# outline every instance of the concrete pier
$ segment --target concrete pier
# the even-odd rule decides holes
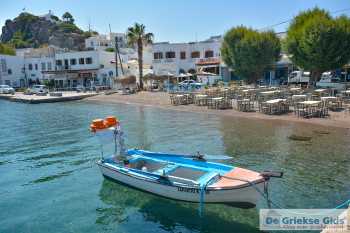
[[[62,92],[62,96],[50,96],[49,94],[45,96],[31,95],[25,95],[22,93],[18,92],[13,95],[9,94],[0,94],[0,99],[4,99],[15,102],[19,102],[33,104],[46,103],[61,102],[79,100],[89,97],[93,96],[98,95],[97,93],[93,92],[86,93],[68,92]]]

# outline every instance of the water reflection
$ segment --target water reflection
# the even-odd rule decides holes
[[[159,197],[154,196],[113,182],[113,181],[105,179],[102,184],[99,194],[100,199],[107,206],[96,208],[97,216],[96,223],[102,225],[111,227],[123,223],[132,224],[132,220],[128,217],[135,214],[133,210],[142,215],[144,221],[151,222],[157,225],[160,224],[162,229],[171,232],[179,228],[184,230],[206,232],[234,232],[249,232],[259,232],[257,228],[250,222],[245,224],[243,219],[246,217],[250,218],[254,215],[255,226],[257,226],[257,209],[246,210],[246,216],[242,215],[240,220],[236,219],[238,209],[221,205],[206,205],[204,218],[198,217],[198,204],[193,204],[174,201]]]

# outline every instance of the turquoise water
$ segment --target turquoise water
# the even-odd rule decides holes
[[[350,197],[350,131],[289,123],[227,118],[202,114],[180,112],[128,105],[105,105],[82,102],[30,105],[0,101],[0,175],[0,233],[19,232],[197,232],[258,232],[258,209],[242,210],[220,205],[205,205],[205,217],[199,218],[197,205],[171,201],[125,187],[104,179],[94,162],[100,157],[99,146],[88,130],[89,120],[110,115],[117,115],[121,120],[126,133],[128,146],[158,151],[188,153],[199,151],[211,154],[228,154],[233,156],[232,164],[259,171],[268,169],[285,171],[285,178],[272,181],[271,194],[273,199],[288,208],[332,208]],[[312,140],[308,142],[294,141],[287,138],[292,134],[312,136]],[[267,206],[262,202],[259,207]]]

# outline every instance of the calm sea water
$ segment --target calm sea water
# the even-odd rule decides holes
[[[120,118],[127,136],[128,146],[158,151],[192,153],[200,151],[210,154],[227,154],[233,157],[232,164],[259,171],[268,169],[285,171],[284,179],[274,180],[271,186],[272,199],[289,208],[332,208],[350,197],[350,131],[344,130],[266,121],[236,119],[127,105],[107,105],[78,102],[32,105],[0,101],[0,233],[20,232],[154,232],[258,232],[258,209],[243,210],[221,205],[205,205],[205,217],[199,218],[197,205],[171,201],[125,187],[104,179],[94,162],[101,156],[97,140],[88,132],[89,120],[113,114]],[[312,140],[308,142],[292,141],[287,138],[292,134],[312,136]],[[259,208],[267,205],[261,202]]]

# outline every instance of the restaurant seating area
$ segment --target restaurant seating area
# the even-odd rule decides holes
[[[350,89],[336,93],[328,89],[307,89],[299,87],[274,87],[260,86],[256,87],[248,86],[231,86],[229,87],[215,87],[202,90],[198,90],[194,92],[176,92],[170,93],[170,100],[172,105],[186,105],[193,104],[197,106],[220,110],[233,109],[243,112],[258,112],[269,115],[279,115],[293,113],[298,117],[309,118],[315,117],[322,118],[330,116],[330,111],[340,111],[349,108],[350,100]]]

